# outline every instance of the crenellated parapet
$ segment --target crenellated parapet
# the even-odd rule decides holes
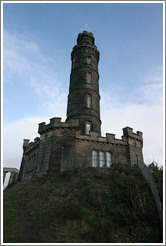
[[[141,147],[142,149],[143,145],[143,136],[142,132],[138,131],[135,133],[133,132],[133,128],[128,127],[124,127],[126,128],[123,128],[123,134],[122,138],[127,141],[129,145],[132,145],[136,147]]]
[[[83,31],[85,32],[79,34],[77,40],[77,45],[75,46],[74,47],[71,54],[71,58],[73,59],[73,56],[78,54],[87,52],[89,55],[92,54],[96,56],[99,61],[99,52],[95,44],[94,45],[95,39],[92,33],[90,31],[90,33],[86,31]]]
[[[62,128],[62,129],[66,128],[70,129],[73,128],[77,129],[79,126],[79,121],[76,119],[71,119],[70,121],[66,122],[61,122],[61,118],[60,118],[55,117],[50,119],[50,123],[46,125],[46,124],[47,123],[43,122],[39,124],[38,133],[41,134],[42,134],[54,129],[58,129]]]
[[[82,46],[76,45],[73,49],[71,55],[71,59],[73,59],[73,57],[81,53],[88,53],[89,55],[93,55],[97,57],[98,61],[100,57],[100,55],[99,51],[98,51],[96,46],[94,45],[93,47],[89,45],[80,45]]]
[[[123,135],[121,139],[116,138],[115,135],[115,134],[110,133],[106,133],[106,136],[104,137],[100,136],[98,133],[94,132],[90,132],[89,135],[82,135],[79,130],[76,133],[76,138],[82,140],[95,142],[106,143],[115,145],[119,145],[123,146],[132,145],[136,147],[142,148],[143,143],[142,132],[138,131],[136,132],[138,133],[134,133],[132,128],[128,127],[127,127],[123,129]]]
[[[104,143],[108,143],[120,145],[126,145],[127,141],[126,141],[123,139],[117,139],[115,138],[115,134],[107,133],[106,132],[106,137],[102,137],[98,134],[100,133],[92,132],[91,131],[89,135],[83,135],[79,133],[81,132],[77,131],[76,134],[76,138],[79,139],[85,140],[88,141],[97,142]]]
[[[135,133],[133,132],[133,128],[128,127],[124,127],[126,128],[123,128],[123,136],[127,138],[130,138],[128,137],[133,138],[140,140],[144,139],[142,137],[142,132],[138,131]]]
[[[23,149],[24,153],[28,153],[27,152],[29,153],[33,151],[38,148],[40,142],[40,138],[38,137],[37,136],[34,140],[34,142],[30,142],[30,140],[26,139],[23,140]]]

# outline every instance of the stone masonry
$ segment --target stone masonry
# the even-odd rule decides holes
[[[23,154],[19,176],[20,181],[21,180],[29,179],[34,176],[41,176],[45,174],[51,174],[74,168],[86,168],[90,167],[97,168],[109,168],[112,163],[118,163],[134,165],[143,163],[143,156],[142,152],[143,142],[142,133],[138,130],[135,134],[132,128],[128,127],[123,128],[123,135],[121,139],[116,139],[115,134],[107,133],[105,137],[101,137],[100,103],[98,65],[100,53],[94,43],[95,40],[93,34],[86,31],[84,31],[78,35],[77,42],[72,51],[71,56],[72,65],[70,77],[70,84],[67,109],[67,118],[65,122],[61,122],[61,118],[56,117],[51,119],[49,125],[44,122],[39,124],[38,132],[40,137],[35,138],[34,142],[25,139],[23,145]]]

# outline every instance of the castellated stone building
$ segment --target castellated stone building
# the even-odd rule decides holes
[[[71,56],[72,64],[70,78],[70,84],[67,109],[67,117],[65,122],[61,122],[61,118],[56,117],[51,119],[49,125],[44,122],[39,124],[38,132],[40,137],[35,138],[33,143],[25,139],[23,145],[23,154],[19,176],[20,181],[21,180],[29,179],[34,176],[41,176],[45,174],[51,174],[74,168],[86,168],[90,167],[99,168],[109,168],[112,163],[118,163],[134,165],[135,164],[143,164],[143,156],[142,152],[143,142],[142,134],[139,130],[134,134],[132,128],[128,127],[123,128],[123,135],[121,139],[116,139],[115,134],[107,133],[105,137],[101,136],[100,102],[99,87],[99,76],[98,72],[99,52],[94,43],[95,39],[91,32],[84,31],[78,35],[77,42],[72,51]]]

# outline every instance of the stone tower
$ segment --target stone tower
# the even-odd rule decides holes
[[[79,34],[77,40],[77,45],[75,45],[71,54],[72,65],[70,79],[70,86],[69,91],[67,113],[67,117],[66,121],[68,122],[72,119],[79,119],[80,130],[82,134],[86,134],[88,135],[90,131],[97,132],[100,136],[101,132],[100,109],[99,103],[100,99],[99,90],[99,76],[98,72],[99,52],[94,44],[94,40],[93,34],[86,31]]]
[[[133,165],[141,165],[143,162],[143,153],[142,155],[143,141],[142,132],[138,131],[134,133],[132,128],[128,127],[123,128],[123,134],[121,139],[115,138],[115,134],[107,133],[105,137],[101,136],[100,104],[98,64],[99,60],[99,52],[95,46],[93,34],[86,31],[78,35],[77,42],[72,51],[71,56],[72,65],[71,69],[66,121],[62,123],[61,118],[57,117],[52,118],[48,124],[42,121],[39,125],[38,132],[40,136],[34,139],[34,142],[25,139],[23,145],[23,153],[20,171],[19,174],[19,179],[23,180],[32,178],[34,176],[41,176],[47,174],[51,174],[71,169],[79,168],[83,169],[91,167],[92,168],[110,168],[110,165],[119,163]]]

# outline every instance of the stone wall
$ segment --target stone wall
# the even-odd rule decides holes
[[[142,150],[142,132],[133,133],[133,129],[128,127],[123,129],[123,135],[121,139],[116,139],[115,134],[107,133],[105,137],[101,137],[99,133],[92,132],[88,135],[83,135],[79,129],[79,124],[78,120],[72,120],[68,122],[61,122],[61,118],[51,118],[49,125],[43,122],[39,124],[39,130],[40,138],[36,138],[33,143],[25,139],[23,149],[24,149],[21,172],[21,179],[28,179],[35,175],[41,176],[48,173],[58,172],[73,168],[87,168],[92,166],[92,151],[98,151],[96,153],[103,152],[105,156],[108,151],[111,155],[111,163],[120,163],[125,164],[127,163],[131,165],[143,163]]]

